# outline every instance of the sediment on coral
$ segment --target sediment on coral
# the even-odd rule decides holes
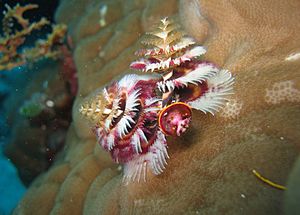
[[[264,184],[253,175],[252,169],[255,169],[266,177],[283,185],[290,181],[291,188],[299,187],[299,183],[295,182],[295,174],[289,174],[299,153],[300,125],[299,101],[288,99],[282,94],[285,99],[269,99],[275,93],[266,95],[268,89],[273,92],[276,84],[292,80],[294,85],[283,85],[294,92],[300,89],[299,69],[300,65],[299,61],[285,61],[286,57],[298,51],[300,29],[299,22],[290,21],[299,19],[299,1],[293,0],[287,2],[275,1],[214,1],[209,0],[155,1],[99,1],[63,0],[56,19],[69,25],[75,50],[74,55],[79,81],[79,90],[73,109],[73,123],[69,130],[65,149],[59,156],[49,171],[36,179],[23,199],[15,210],[13,214],[99,214],[183,214],[282,214],[284,205],[294,205],[282,202],[285,193]],[[82,121],[77,111],[83,97],[121,75],[132,71],[127,70],[129,63],[135,59],[134,53],[140,43],[140,35],[149,30],[153,23],[172,14],[179,15],[184,28],[202,43],[208,49],[204,59],[231,71],[235,76],[235,94],[226,111],[215,117],[196,112],[189,132],[180,139],[168,138],[170,143],[169,152],[171,159],[163,175],[149,177],[146,183],[129,184],[124,186],[119,168],[97,144],[88,124]],[[101,27],[98,20],[102,18],[99,11],[103,4],[107,5],[106,25]],[[72,6],[76,5],[73,13],[67,13]],[[188,24],[194,23],[196,18],[200,25]],[[298,194],[291,194],[288,201]],[[206,32],[201,31],[207,28]]]

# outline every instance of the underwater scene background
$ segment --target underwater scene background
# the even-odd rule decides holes
[[[0,214],[202,214],[300,214],[300,159],[299,155],[300,143],[300,22],[300,2],[296,0],[281,1],[207,0],[46,0],[18,1],[0,0],[1,33],[0,38],[0,168],[2,172],[0,176]],[[130,172],[133,179],[137,173],[127,160],[116,164],[116,155],[107,148],[102,149],[98,129],[101,125],[100,109],[98,93],[106,87],[122,82],[123,86],[130,85],[127,74],[148,75],[154,80],[162,74],[163,80],[175,80],[163,74],[169,67],[183,79],[192,78],[184,61],[191,61],[192,66],[205,63],[227,71],[234,77],[233,91],[225,100],[221,98],[222,108],[213,114],[193,110],[189,126],[180,137],[165,134],[168,153],[167,164],[159,164],[154,168],[167,167],[162,170],[141,167],[138,171],[146,171],[146,181],[124,181],[123,176]],[[168,56],[171,60],[180,59],[179,70],[172,64],[162,65],[160,49],[143,49],[145,44],[160,46],[155,40],[145,41],[145,32],[153,32],[167,16],[183,33],[176,40],[186,35],[193,39],[171,46],[179,48]],[[82,116],[82,108],[87,98],[92,100],[87,109],[96,112],[96,124],[92,124]],[[204,94],[189,86],[189,92],[182,86],[179,94],[185,98],[192,90],[194,98]],[[161,124],[148,122],[145,116],[144,124],[154,129],[162,129]],[[185,43],[201,45],[207,51],[186,48]],[[206,76],[195,85],[204,88],[212,76]],[[155,90],[167,101],[172,96]],[[140,71],[150,65],[152,71]],[[172,31],[166,26],[167,37]],[[121,147],[126,143],[114,143]],[[155,31],[161,38],[166,36]],[[142,163],[151,162],[142,158]],[[89,118],[94,117],[86,113]]]

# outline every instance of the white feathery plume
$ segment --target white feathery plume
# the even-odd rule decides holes
[[[126,100],[125,109],[125,113],[128,113],[132,111],[137,111],[139,110],[135,107],[139,105],[139,101],[140,91],[142,89],[138,89],[129,94]]]
[[[131,123],[135,123],[135,122],[130,115],[123,115],[119,122],[118,123],[117,127],[119,136],[121,138],[128,133],[128,129],[132,128],[131,127]]]
[[[107,138],[108,150],[111,151],[115,145],[115,139],[113,133],[109,134]]]
[[[177,51],[185,48],[191,45],[195,44],[195,40],[193,38],[189,37],[182,37],[184,38],[180,38],[182,39],[176,43],[173,47],[174,51]]]
[[[140,139],[140,136],[136,133],[138,132],[135,132],[132,137],[131,140],[131,144],[134,146],[136,153],[141,153],[142,151]]]
[[[208,91],[202,96],[196,100],[194,101],[188,102],[188,103],[192,108],[200,110],[205,113],[209,112],[213,115],[222,108],[226,101],[228,101],[227,96],[231,94],[233,89],[232,87],[234,80],[234,79],[231,74],[231,73],[226,70],[222,70],[213,77],[209,79],[208,80]]]
[[[177,85],[183,85],[187,86],[189,84],[193,84],[197,85],[197,84],[207,80],[215,75],[219,70],[218,68],[210,64],[201,64],[197,66],[197,68],[185,75],[181,77],[174,80],[176,86]]]
[[[151,145],[148,153],[141,155],[136,155],[133,159],[128,162],[124,164],[124,174],[123,181],[128,184],[131,181],[135,181],[139,182],[142,176],[143,176],[144,181],[146,181],[146,177],[147,167],[149,164],[153,173],[157,175],[162,173],[165,168],[165,164],[166,166],[167,164],[166,160],[169,158],[167,151],[167,147],[166,140],[164,134],[160,131],[158,131],[156,140],[155,141],[153,145]]]

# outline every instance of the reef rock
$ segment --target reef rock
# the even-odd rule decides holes
[[[283,185],[287,184],[289,174],[299,153],[300,125],[300,78],[299,74],[300,62],[300,37],[299,10],[300,2],[296,0],[282,1],[223,1],[211,0],[125,1],[103,1],[63,0],[58,11],[56,19],[69,25],[71,37],[75,45],[74,57],[79,77],[79,92],[73,108],[73,124],[70,128],[65,149],[57,158],[50,170],[35,180],[28,192],[15,210],[14,214],[177,214],[278,214],[283,213],[284,192],[264,183],[253,175],[252,170],[256,170],[271,180]],[[133,53],[139,48],[139,36],[149,29],[152,24],[163,17],[177,15],[185,30],[208,49],[205,59],[231,71],[235,76],[234,94],[222,112],[213,117],[196,111],[193,116],[192,127],[181,139],[169,138],[169,166],[161,176],[148,175],[147,182],[123,185],[121,168],[114,164],[108,154],[99,147],[89,127],[79,116],[78,105],[87,94],[121,75],[129,72],[128,67],[131,61],[136,58]],[[299,164],[289,180],[288,190],[300,186],[294,177],[299,177]],[[286,199],[287,213],[294,214],[288,207],[293,205],[290,201],[300,194],[291,192]]]
[[[10,94],[4,104],[6,116],[6,120],[9,126],[12,135],[5,147],[4,153],[14,164],[17,167],[19,175],[24,184],[28,186],[33,180],[37,176],[48,169],[52,162],[57,152],[63,148],[65,138],[71,119],[70,111],[72,106],[72,97],[66,84],[66,82],[62,77],[61,69],[58,63],[53,61],[45,61],[38,64],[33,68],[21,71],[15,74],[19,76],[17,79],[22,79],[22,84],[15,85],[15,91]]]

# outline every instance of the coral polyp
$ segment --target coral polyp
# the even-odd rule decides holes
[[[152,72],[149,76],[126,75],[119,81],[114,82],[90,95],[84,101],[80,108],[80,112],[91,122],[98,141],[103,148],[110,152],[114,161],[124,164],[124,177],[126,181],[145,179],[148,166],[156,176],[162,173],[168,157],[166,136],[181,136],[189,127],[192,117],[192,109],[196,109],[213,115],[223,107],[228,95],[232,94],[232,87],[234,80],[230,72],[226,70],[221,70],[209,62],[201,61],[199,57],[207,51],[201,46],[197,46],[195,41],[179,30],[177,25],[166,18],[161,20],[158,30],[149,33],[143,43],[151,47],[135,52],[142,58],[130,64],[130,68],[146,72]],[[154,76],[153,72],[159,74]]]

